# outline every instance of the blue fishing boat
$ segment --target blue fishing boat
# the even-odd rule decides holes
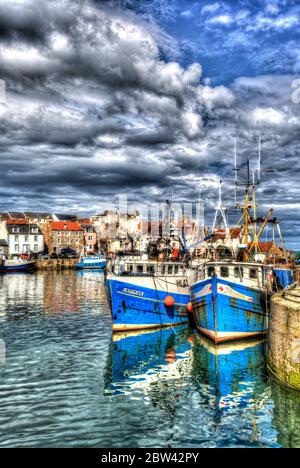
[[[10,260],[1,260],[0,263],[0,273],[9,273],[28,272],[33,271],[35,267],[35,261],[33,260],[27,260],[19,258],[18,259]]]
[[[79,261],[76,265],[77,270],[78,269],[84,269],[103,270],[106,266],[106,258],[102,256],[94,256],[80,257]]]
[[[129,259],[115,264],[113,273],[109,272],[106,279],[106,291],[112,314],[112,327],[114,331],[134,330],[179,325],[189,322],[189,310],[191,313],[190,294],[189,288],[192,282],[191,270],[187,270],[182,262],[160,262],[148,260],[138,260]]]
[[[266,334],[268,326],[269,299],[275,288],[281,288],[282,284],[287,285],[293,281],[287,254],[283,240],[279,223],[276,218],[271,219],[272,209],[264,216],[258,216],[255,189],[260,179],[260,155],[258,170],[253,170],[250,177],[250,164],[247,160],[247,181],[245,185],[245,206],[236,205],[242,212],[240,220],[233,229],[228,228],[227,211],[222,202],[221,180],[219,191],[219,199],[212,231],[213,236],[210,242],[209,250],[214,261],[208,261],[202,264],[198,272],[198,276],[191,288],[191,299],[193,307],[193,313],[197,329],[217,343],[227,341],[250,338],[254,336]],[[259,240],[268,223],[272,223],[273,240],[268,255],[264,254]],[[275,241],[275,229],[276,225],[282,245],[281,249],[277,248]],[[222,223],[224,225],[223,236],[219,236]],[[275,265],[280,262],[280,270]],[[254,182],[257,175],[258,181]]]
[[[198,279],[191,288],[191,299],[193,306],[193,313],[196,325],[199,331],[217,343],[232,340],[250,338],[254,336],[266,334],[268,327],[268,306],[269,296],[268,283],[272,269],[256,263],[234,262],[227,262],[208,262],[202,265],[198,273]]]

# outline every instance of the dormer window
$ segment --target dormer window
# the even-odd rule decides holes
[[[19,228],[17,227],[13,227],[12,230],[13,233],[19,233]]]

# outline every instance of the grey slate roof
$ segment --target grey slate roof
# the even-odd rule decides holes
[[[15,219],[26,219],[25,216],[23,212],[9,212],[8,215],[9,213],[10,218]]]
[[[18,235],[43,235],[43,234],[40,228],[35,224],[7,224],[7,229],[9,234]],[[17,228],[15,227],[19,228],[19,232],[15,232],[14,233],[13,228]],[[38,232],[32,232],[32,228],[37,229],[38,229]]]
[[[57,216],[58,221],[76,221],[78,220],[78,216],[74,215],[66,214],[55,214],[56,218]]]
[[[24,213],[27,218],[35,218],[42,219],[50,217],[52,218],[52,215],[50,213],[40,212],[26,212]]]

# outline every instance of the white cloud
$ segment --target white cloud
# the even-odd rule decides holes
[[[213,24],[228,25],[232,23],[233,21],[233,17],[228,14],[224,14],[222,15],[215,16],[211,18],[210,18],[208,22]]]
[[[192,10],[184,10],[186,11],[182,11],[180,15],[185,18],[189,18],[193,16],[192,12],[190,11]]]
[[[284,113],[278,110],[272,108],[268,108],[258,107],[253,110],[250,116],[254,123],[258,125],[269,126],[279,126],[284,124],[286,120]]]
[[[200,93],[205,102],[210,109],[212,109],[215,107],[230,107],[234,100],[234,96],[232,92],[227,88],[221,85],[214,88],[208,86],[204,86],[204,87],[200,89]]]
[[[216,12],[220,7],[220,5],[217,1],[216,3],[210,4],[205,5],[201,10],[202,14],[208,13],[212,13]]]

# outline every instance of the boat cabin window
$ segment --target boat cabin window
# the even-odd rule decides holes
[[[249,273],[249,277],[252,279],[257,279],[258,275],[258,274],[257,270],[253,268],[254,269],[250,269]]]
[[[173,267],[172,266],[168,266],[168,274],[171,275],[173,274]]]
[[[209,277],[215,274],[215,268],[211,266],[212,267],[208,267],[207,272],[207,274]]]
[[[161,267],[161,272],[164,276],[165,272],[165,267],[163,264]]]
[[[178,274],[179,270],[179,266],[177,264],[174,268],[174,273],[177,274]]]
[[[129,265],[128,270],[129,272],[133,272],[133,265]]]
[[[143,273],[143,265],[137,265],[137,273]]]
[[[229,268],[227,267],[221,267],[220,269],[220,273],[221,277],[228,277],[229,275]]]
[[[244,275],[244,271],[243,268],[235,267],[234,270],[234,276],[238,278],[241,277],[245,276]]]
[[[155,267],[152,265],[153,266],[149,265],[151,266],[147,266],[147,273],[150,274],[155,274]]]

